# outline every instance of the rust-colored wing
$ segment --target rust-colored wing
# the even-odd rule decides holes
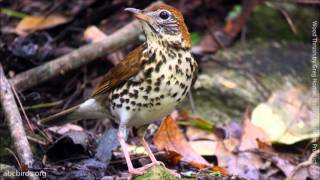
[[[101,94],[108,93],[115,88],[121,83],[127,80],[131,77],[139,72],[141,63],[141,58],[143,50],[143,45],[141,45],[135,49],[128,54],[125,59],[124,59],[116,66],[110,70],[108,72],[103,78],[98,85],[92,95],[92,97],[97,96]]]

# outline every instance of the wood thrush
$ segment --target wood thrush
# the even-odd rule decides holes
[[[41,123],[45,125],[60,125],[72,121],[81,119],[106,118],[113,119],[119,125],[118,138],[127,163],[129,172],[133,174],[142,174],[145,168],[134,168],[130,159],[127,147],[125,141],[127,137],[127,128],[133,126],[142,129],[139,134],[142,143],[151,158],[152,163],[146,167],[157,164],[161,164],[154,156],[143,137],[147,125],[171,113],[179,102],[185,97],[196,78],[198,67],[196,62],[191,54],[191,42],[188,30],[181,13],[175,8],[168,5],[160,4],[146,10],[141,10],[133,8],[128,8],[124,10],[131,12],[140,21],[147,41],[132,51],[115,67],[106,74],[90,98],[81,104],[41,120]]]

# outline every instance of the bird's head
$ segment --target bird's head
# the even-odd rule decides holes
[[[162,4],[159,4],[145,10],[141,10],[134,8],[126,8],[125,10],[133,13],[136,18],[141,22],[143,29],[146,35],[147,41],[151,43],[159,43],[159,40],[163,42],[168,43],[168,45],[172,45],[177,46],[183,48],[191,48],[191,43],[190,36],[182,14],[179,10],[171,6]]]

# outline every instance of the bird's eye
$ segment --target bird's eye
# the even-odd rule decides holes
[[[165,20],[168,19],[170,15],[169,12],[165,11],[161,11],[159,15],[161,19]]]

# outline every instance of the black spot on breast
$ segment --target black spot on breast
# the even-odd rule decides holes
[[[160,94],[160,98],[163,99],[164,97],[163,93],[161,96]]]
[[[182,54],[180,53],[178,53],[179,58],[183,57],[182,56]]]
[[[183,89],[186,85],[185,84],[181,82],[179,86]]]
[[[148,84],[152,84],[152,80],[151,79],[147,79],[146,81]]]
[[[155,83],[154,85],[156,86],[160,86],[161,84],[161,78],[160,80],[158,79]]]
[[[168,54],[171,59],[172,57],[172,59],[176,57],[176,53],[172,50],[170,49]]]
[[[186,51],[190,51],[192,49],[189,47],[180,47],[181,50]]]
[[[137,103],[137,106],[140,107],[142,106],[142,103]],[[140,110],[139,108],[138,110]]]
[[[190,80],[192,77],[190,74],[186,74],[187,80]]]
[[[147,58],[146,60],[145,58],[143,61],[142,59],[141,66],[144,67],[145,67],[145,66],[148,62]]]
[[[152,68],[154,67],[152,67],[148,68],[145,72],[144,70],[144,76],[146,77],[150,77],[150,76],[154,69]]]
[[[187,62],[191,62],[191,58],[189,57],[187,57],[185,58]]]
[[[183,73],[181,69],[177,64],[175,67],[175,69],[177,74],[179,74],[183,75]]]
[[[172,66],[170,64],[169,66],[169,70],[172,70]]]
[[[150,53],[149,57],[148,64],[150,64],[156,61],[156,49],[154,52],[152,49],[148,52]]]
[[[157,72],[159,72],[162,64],[163,64],[163,61],[159,61],[156,65],[155,70]]]
[[[135,86],[136,86],[140,85],[143,81],[142,80],[136,81],[130,80],[129,83],[130,81],[130,85]]]
[[[189,65],[192,72],[193,72],[195,67],[197,67],[197,64],[195,62],[191,63],[190,61]]]
[[[138,94],[130,93],[129,92],[129,97],[136,98],[134,99],[138,98]]]
[[[132,104],[130,105],[136,105],[136,102],[134,101],[129,102]]]
[[[162,104],[159,102],[157,102],[156,105],[159,106]]]
[[[187,93],[188,87],[185,87],[183,91],[182,96],[183,96]]]
[[[159,92],[160,90],[160,88],[159,87],[155,87],[154,90],[155,92]]]
[[[119,96],[120,95],[116,93],[112,95],[111,99],[117,99]]]
[[[148,98],[148,96],[143,96],[143,97],[146,101]]]
[[[123,103],[124,101],[124,99],[122,98],[120,98],[120,102]]]
[[[130,110],[130,106],[126,106],[126,109],[129,110]]]
[[[124,95],[128,94],[128,89],[124,89],[120,94],[120,96],[124,96]]]
[[[163,63],[166,63],[167,61],[166,57],[162,54],[161,55]]]
[[[116,106],[117,108],[121,108],[122,106],[122,104],[117,104]]]
[[[145,91],[148,93],[152,90],[152,87],[151,86],[147,86]]]
[[[175,97],[177,96],[177,92],[175,93],[170,97],[176,98]]]
[[[125,99],[125,102],[128,103],[129,103],[130,100],[129,99]]]
[[[169,80],[165,83],[169,86],[170,85],[171,81]]]
[[[141,86],[139,88],[141,91],[145,89],[143,88],[145,87]]]

